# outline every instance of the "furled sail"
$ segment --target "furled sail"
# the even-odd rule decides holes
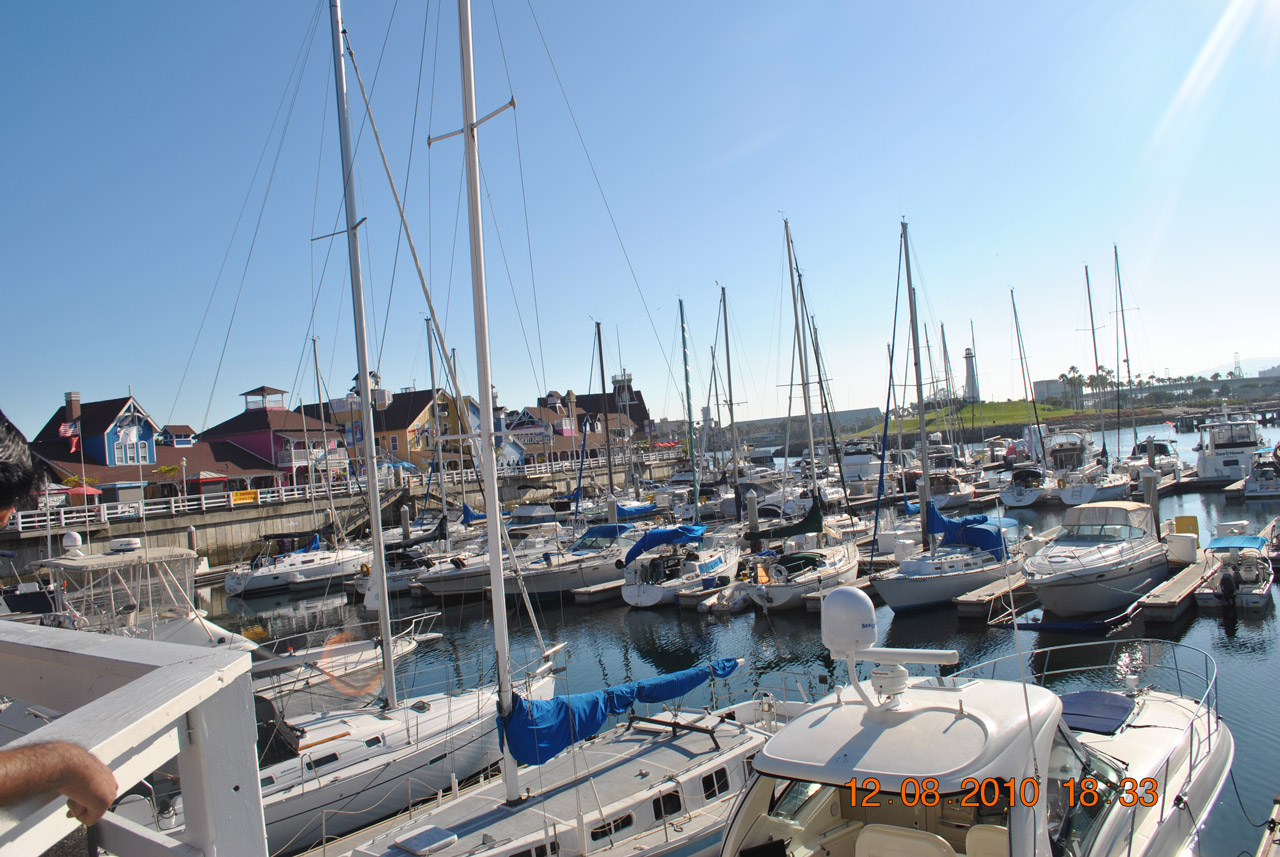
[[[518,763],[539,764],[550,759],[574,743],[591,737],[603,726],[609,717],[627,711],[635,702],[658,703],[680,697],[712,678],[725,678],[732,674],[739,663],[735,658],[723,658],[702,666],[615,686],[592,692],[555,697],[549,700],[530,700],[513,693],[511,713],[498,719],[500,741],[510,748],[512,756]]]

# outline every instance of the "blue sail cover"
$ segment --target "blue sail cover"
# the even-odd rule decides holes
[[[642,517],[651,514],[657,510],[656,504],[641,504],[629,506],[624,506],[620,504],[617,507],[617,515],[619,519],[625,519],[637,517]]]
[[[300,548],[291,552],[297,554],[316,551],[321,549],[322,547],[319,534],[317,532],[307,544]]]
[[[1019,522],[1014,519],[994,517],[983,515],[972,515],[959,518],[949,518],[942,515],[931,500],[928,506],[928,524],[930,532],[941,535],[940,545],[963,544],[989,552],[997,559],[1007,559],[1007,549],[1003,533],[1003,528],[1020,526]]]
[[[632,561],[645,552],[654,548],[664,545],[700,541],[707,528],[703,526],[681,526],[673,528],[663,528],[649,530],[633,545],[625,556],[624,565],[630,565]]]
[[[511,715],[498,718],[500,746],[509,746],[514,760],[526,764],[541,764],[576,742],[592,737],[611,716],[625,712],[636,702],[657,703],[680,697],[714,677],[725,678],[737,668],[737,659],[721,658],[708,665],[619,685],[592,692],[555,697],[549,700],[529,700],[513,693]]]
[[[468,504],[464,502],[462,508],[462,521],[465,526],[475,522],[486,520],[487,515],[474,512]],[[509,511],[505,511],[501,514],[508,517],[511,513]]]

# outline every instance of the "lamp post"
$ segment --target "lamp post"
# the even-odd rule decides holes
[[[182,476],[182,487],[181,485],[182,496],[185,500],[187,494],[186,473],[187,461],[186,457],[182,457],[180,461]]]

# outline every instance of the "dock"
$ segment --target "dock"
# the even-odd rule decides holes
[[[956,606],[958,618],[967,619],[975,619],[986,621],[991,620],[993,607],[998,605],[1002,613],[1019,612],[1037,598],[1026,582],[1025,578],[1020,573],[1011,583],[1003,580],[995,581],[983,587],[953,598],[952,603]]]
[[[1280,795],[1276,795],[1273,799],[1273,807],[1268,821],[1264,824],[1262,837],[1255,857],[1280,857]]]
[[[616,580],[571,590],[575,604],[582,605],[598,604],[621,599],[621,589],[624,582],[621,578]]]
[[[1197,552],[1197,560],[1172,576],[1138,600],[1138,606],[1144,619],[1149,622],[1160,623],[1173,623],[1194,604],[1194,591],[1212,572],[1212,564],[1207,561],[1204,550],[1200,548]],[[1280,519],[1273,519],[1257,533],[1270,543],[1274,541]]]
[[[830,587],[821,591],[805,594],[802,598],[807,612],[821,612],[822,601],[829,592],[838,587]],[[852,585],[864,591],[868,590],[871,586],[871,577],[867,575],[857,579]],[[850,584],[839,584],[844,587]],[[874,600],[874,590],[871,594]]]

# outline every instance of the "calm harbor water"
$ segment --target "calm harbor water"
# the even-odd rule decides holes
[[[742,657],[746,665],[728,680],[735,693],[785,685],[793,696],[802,691],[811,698],[826,692],[819,676],[838,683],[848,680],[845,664],[832,661],[821,643],[818,614],[801,612],[714,617],[674,610],[634,611],[619,603],[579,608],[570,601],[542,601],[534,610],[547,643],[568,642],[559,692],[577,692],[701,664],[718,657]],[[1271,678],[1277,674],[1277,622],[1274,604],[1259,617],[1233,619],[1191,611],[1178,626],[1145,626],[1141,618],[1108,633],[1107,639],[1126,640],[1153,636],[1204,650],[1218,662],[1219,711],[1236,739],[1234,776],[1247,813],[1256,822],[1267,818],[1273,794],[1280,792],[1280,743],[1271,739],[1271,715],[1280,709],[1280,686]],[[961,623],[950,608],[897,616],[883,606],[876,612],[881,646],[958,649],[962,666],[1017,652],[1098,638],[1080,635],[989,628],[979,623]],[[466,687],[493,680],[494,645],[487,603],[445,603],[432,629],[444,634],[442,641],[422,648],[400,672],[399,680],[409,688]],[[370,618],[339,594],[296,600],[287,598],[229,599],[215,586],[209,606],[212,619],[238,631],[264,632],[272,638],[314,629],[334,629]],[[1247,520],[1255,530],[1280,514],[1280,503],[1243,503],[1214,492],[1162,499],[1159,518],[1195,514],[1205,539],[1218,521]],[[1228,781],[1201,837],[1198,853],[1210,857],[1232,857],[1255,848],[1261,833],[1247,823],[1232,786]],[[529,659],[536,646],[532,624],[523,609],[510,609],[513,654]],[[1061,509],[1019,511],[1019,516],[1040,531],[1061,521]],[[1194,463],[1196,435],[1177,436],[1182,457]],[[1140,436],[1175,437],[1170,426],[1139,427]],[[415,609],[407,598],[393,604],[394,615],[405,616]],[[1126,454],[1132,445],[1132,430],[1124,430],[1119,446]],[[689,703],[708,704],[714,700],[704,691]],[[1109,433],[1108,449],[1118,448],[1114,433]]]

